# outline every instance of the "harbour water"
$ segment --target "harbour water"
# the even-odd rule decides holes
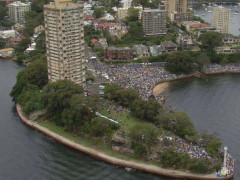
[[[230,33],[234,35],[240,35],[240,6],[238,5],[227,5],[225,4],[221,6],[231,9],[230,17],[229,32]],[[207,4],[206,6],[198,5],[193,7],[195,17],[196,16],[198,16],[205,20],[207,22],[211,24],[212,10],[212,5],[210,8]],[[234,13],[236,12],[239,12],[239,14]]]
[[[236,161],[235,166],[234,180],[240,180],[240,112],[240,77],[239,73],[234,75],[213,75],[200,79],[195,78],[182,80],[170,83],[169,87],[167,89],[163,94],[166,95],[166,105],[171,106],[174,110],[186,112],[195,126],[197,130],[202,131],[206,130],[211,133],[217,133],[224,146],[228,146],[228,152],[233,155]]]

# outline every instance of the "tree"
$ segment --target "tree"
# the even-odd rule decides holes
[[[161,153],[160,158],[160,162],[164,168],[168,167],[172,167],[176,165],[180,160],[180,159],[179,155],[175,152],[173,148],[170,148],[166,150]]]
[[[201,42],[203,47],[210,50],[214,50],[214,48],[221,45],[222,43],[222,37],[220,33],[216,32],[204,32],[204,33],[200,35],[199,39]]]
[[[220,143],[222,142],[216,139],[214,139],[208,143],[206,147],[206,151],[212,156],[214,157],[218,154],[219,148],[220,148],[222,143]]]
[[[182,73],[186,74],[190,73],[194,71],[194,67],[193,60],[189,55],[182,52],[175,52],[177,53],[169,54],[167,57],[166,61],[167,61],[165,66],[167,70],[171,72],[172,73],[180,74]]]
[[[66,107],[62,113],[62,118],[63,126],[66,127],[67,130],[71,131],[75,131],[75,132],[79,130],[81,126],[83,126],[86,122],[90,122],[93,117],[95,116],[93,112],[92,113],[90,107],[86,106],[85,102],[86,102],[85,96],[82,95],[84,94],[75,94],[77,95],[73,95],[70,100],[70,105],[67,109]]]
[[[6,40],[0,37],[0,49],[1,49],[5,48],[6,44]]]
[[[8,9],[7,6],[2,6],[4,5],[0,4],[0,18],[1,20],[5,19],[5,16],[7,16]]]
[[[134,21],[132,22],[137,21],[138,21],[139,10],[133,7],[130,7],[128,10],[128,16],[126,18],[127,22]]]
[[[83,93],[83,88],[79,85],[74,83],[74,82],[67,80],[58,80],[55,82],[53,82],[46,85],[43,89],[43,100],[48,112],[54,117],[56,115],[60,116],[54,119],[57,124],[58,125],[62,125],[61,116],[62,111],[66,108],[69,108],[70,106],[72,96],[74,95]]]
[[[196,64],[197,62],[201,71],[202,69],[204,66],[204,65],[208,65],[210,62],[210,60],[208,56],[206,55],[208,54],[202,53],[200,55],[196,57]]]
[[[13,100],[16,100],[17,96],[21,94],[23,90],[28,88],[29,87],[35,86],[39,89],[41,89],[46,85],[48,81],[47,72],[47,68],[46,61],[38,60],[35,61],[31,63],[23,70],[18,73],[17,77],[17,81],[12,90],[10,94],[13,98]]]
[[[151,124],[138,124],[134,126],[133,126],[130,131],[129,135],[131,139],[131,141],[139,143],[145,143],[150,147],[155,144],[156,144],[158,135],[159,135],[160,131],[158,128]]]
[[[104,8],[95,8],[94,11],[93,16],[94,14],[95,18],[99,18],[103,17],[104,13]]]
[[[187,136],[191,136],[195,134],[195,130],[193,125],[186,113],[182,112],[172,112],[162,117],[161,122],[161,123],[163,127],[164,128],[171,131],[177,135],[183,138],[185,138],[186,134]]]

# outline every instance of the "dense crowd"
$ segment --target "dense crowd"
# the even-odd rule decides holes
[[[125,88],[132,88],[136,90],[140,94],[142,98],[146,100],[151,94],[152,96],[152,89],[159,81],[168,79],[172,79],[178,77],[177,75],[168,72],[160,65],[154,65],[135,64],[119,65],[115,66],[107,65],[98,61],[93,61],[89,62],[90,66],[100,75],[106,76],[108,81],[116,83],[122,87]],[[181,76],[183,75],[178,75]]]
[[[218,64],[211,64],[209,65],[204,67],[204,71],[208,73],[211,72],[209,73],[214,72],[240,72],[240,65],[238,64],[226,64],[222,65]]]

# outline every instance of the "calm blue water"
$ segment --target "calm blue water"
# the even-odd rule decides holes
[[[193,78],[179,81],[171,83],[168,89],[163,93],[167,96],[166,104],[173,107],[174,110],[183,111],[189,115],[191,120],[194,124],[197,130],[202,131],[206,130],[211,133],[217,132],[219,137],[223,143],[223,145],[229,147],[229,153],[233,155],[236,160],[235,171],[235,180],[240,180],[240,93],[240,75],[211,75],[213,76],[208,76],[202,79]]]

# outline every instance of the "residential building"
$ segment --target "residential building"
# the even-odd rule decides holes
[[[99,23],[98,26],[99,29],[103,29],[109,32],[111,36],[118,36],[120,39],[120,37],[128,32],[127,29],[127,28],[124,24],[120,23],[112,23],[107,22],[103,23]]]
[[[174,12],[179,13],[186,13],[187,11],[187,0],[166,0],[166,8],[168,15],[169,18],[171,18],[171,14]]]
[[[30,2],[26,3],[24,3],[20,1],[15,1],[17,2],[10,3],[8,6],[9,12],[9,16],[10,20],[15,21],[13,22],[25,23],[25,13],[31,10],[31,4]]]
[[[153,45],[149,47],[151,55],[153,56],[157,56],[161,54],[162,54],[161,47],[161,45]]]
[[[122,20],[126,18],[128,15],[128,11],[129,7],[125,8],[127,7],[122,7],[124,8],[118,8],[117,11],[117,17]],[[138,6],[136,7],[132,7],[139,10],[138,19],[141,19],[143,9],[142,6]]]
[[[216,54],[217,53],[223,53],[227,54],[236,53],[240,53],[240,47],[238,46],[221,46],[219,47],[215,47]]]
[[[193,38],[191,36],[185,35],[180,35],[177,39],[177,43],[179,47],[183,50],[190,49],[194,48],[195,44]]]
[[[15,46],[19,44],[22,40],[22,38],[20,37],[12,37],[11,39],[10,37],[10,42],[12,46]]]
[[[105,58],[109,60],[128,60],[133,59],[133,53],[131,48],[127,47],[109,47],[105,49]]]
[[[6,30],[4,31],[0,31],[0,37],[5,39],[9,38],[17,36],[16,35],[16,31],[14,30]]]
[[[71,0],[55,0],[55,2],[51,2],[49,5],[44,5],[44,16],[45,24],[46,44],[47,55],[48,73],[48,78],[50,82],[53,82],[60,79],[67,79],[84,86],[85,80],[85,70],[86,72],[85,57],[84,32],[83,27],[83,8],[82,4],[72,3]]]
[[[179,13],[175,11],[176,12],[172,12],[171,15],[171,19],[170,17],[171,21],[175,21],[179,23],[183,22],[184,21],[191,21],[193,16],[193,14],[194,13],[190,12]]]
[[[122,0],[121,3],[123,4],[123,8],[127,8],[131,7],[132,3],[132,0]]]
[[[34,28],[34,33],[37,34],[41,32],[42,31],[44,31],[44,26],[42,25],[40,25]]]
[[[141,45],[134,45],[132,49],[133,50],[133,54],[138,58],[147,57],[150,55],[148,49],[145,45],[139,44]]]
[[[143,32],[145,36],[153,35],[157,35],[166,34],[167,30],[166,26],[167,20],[167,13],[165,10],[153,9],[149,9],[147,10],[143,10],[142,14],[142,18]]]
[[[222,7],[223,6],[218,6],[220,7],[214,7],[212,13],[212,26],[216,28],[221,33],[228,33],[229,31],[229,21],[230,13],[230,9]]]
[[[94,48],[99,48],[100,47],[104,48],[104,49],[108,47],[108,44],[106,38],[99,38],[94,44]]]
[[[177,51],[177,44],[171,41],[164,41],[166,42],[162,42],[161,45],[162,52],[172,52]]]
[[[234,36],[231,34],[222,34],[223,44],[226,45],[233,45],[240,46],[240,36]]]

